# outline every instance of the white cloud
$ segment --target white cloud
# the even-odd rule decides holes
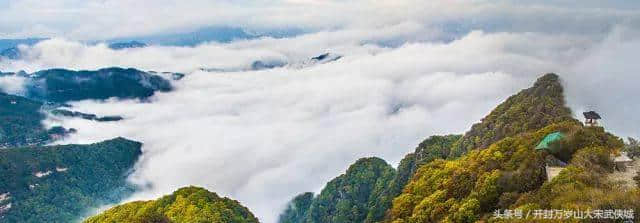
[[[593,42],[580,37],[521,34],[473,32],[461,39],[448,43],[416,42],[393,48],[382,48],[346,38],[367,39],[368,35],[345,35],[339,31],[313,34],[287,39],[265,39],[222,44],[212,44],[191,48],[155,48],[128,52],[136,57],[97,47],[77,47],[72,43],[66,43],[74,55],[82,55],[100,66],[111,65],[114,53],[133,61],[137,57],[144,57],[145,69],[174,68],[167,61],[185,62],[189,68],[189,61],[206,61],[219,55],[227,55],[226,60],[248,63],[255,58],[247,59],[247,52],[261,52],[265,55],[277,55],[287,58],[305,58],[325,50],[342,52],[346,56],[338,61],[302,69],[282,68],[259,71],[225,73],[189,72],[185,78],[175,83],[176,91],[156,95],[151,103],[139,103],[135,101],[81,102],[73,103],[75,110],[102,115],[124,115],[125,121],[113,123],[97,123],[78,119],[48,120],[48,124],[58,123],[68,128],[76,128],[79,132],[63,143],[86,143],[122,136],[144,142],[144,157],[131,179],[138,184],[152,183],[153,187],[136,195],[130,199],[150,199],[170,192],[183,185],[196,184],[239,200],[266,222],[274,222],[284,204],[297,193],[318,190],[329,180],[344,171],[346,167],[360,157],[377,156],[396,163],[425,137],[434,134],[461,133],[506,97],[529,85],[540,75],[581,61],[586,48],[591,49]],[[69,61],[53,61],[47,65],[65,65]],[[49,61],[43,56],[32,61]],[[155,51],[166,56],[153,57]]]
[[[41,42],[32,47],[23,48],[23,60],[8,60],[0,61],[0,65],[6,70],[25,70],[29,72],[33,72],[44,69],[57,68],[82,69],[97,69],[110,66],[133,67],[147,70],[189,72],[202,68],[212,67],[227,68],[234,68],[248,65],[250,61],[262,59],[282,59],[284,56],[263,51],[251,49],[239,50],[229,50],[214,44],[205,45],[197,48],[179,47],[150,47],[137,49],[117,50],[109,49],[105,44],[89,45],[62,39],[53,39]]]
[[[640,118],[637,114],[640,109],[640,98],[637,93],[640,88],[640,64],[636,62],[637,54],[640,50],[640,33],[636,30],[631,30],[620,27],[599,45],[590,50],[586,58],[570,68],[566,78],[569,102],[582,120],[582,112],[594,110],[600,113],[603,117],[602,123],[607,129],[616,133],[623,137],[632,136],[638,138],[640,134]]]
[[[12,75],[7,75],[9,76],[0,76],[0,91],[10,94],[20,95],[24,94],[25,87],[26,81],[27,81],[25,77]]]
[[[25,60],[0,62],[0,70],[26,70],[30,72],[48,68],[93,69],[112,66],[133,67],[145,70],[183,72],[189,75],[175,83],[176,91],[154,95],[150,104],[135,101],[75,102],[74,110],[101,115],[124,115],[124,122],[99,123],[78,119],[49,119],[46,124],[60,124],[80,131],[62,143],[88,143],[121,136],[144,142],[144,154],[131,180],[137,183],[154,185],[130,199],[149,199],[171,192],[180,186],[194,184],[239,200],[266,222],[274,222],[284,204],[297,193],[318,190],[329,180],[343,172],[357,158],[377,155],[395,164],[425,137],[434,134],[461,133],[508,96],[529,85],[542,73],[556,72],[562,75],[568,87],[569,102],[575,110],[594,109],[602,112],[608,128],[620,134],[638,136],[638,99],[630,97],[638,84],[638,65],[633,60],[639,44],[637,7],[617,7],[623,3],[606,6],[590,3],[575,10],[564,4],[540,4],[532,0],[522,7],[506,1],[317,1],[305,0],[236,2],[194,0],[181,4],[171,1],[130,1],[120,0],[94,1],[60,0],[47,2],[21,0],[0,4],[0,31],[7,36],[27,36],[39,33],[71,39],[92,39],[186,30],[206,25],[233,25],[258,29],[301,27],[323,30],[293,38],[238,41],[227,44],[208,43],[193,47],[152,47],[114,51],[103,45],[89,45],[59,38],[22,48]],[[201,72],[198,68],[244,69],[257,60],[301,61],[326,52],[344,55],[339,61],[301,69],[283,68],[251,72],[215,73]],[[0,81],[19,92],[19,80]],[[621,24],[627,27],[608,31]]]
[[[131,67],[147,70],[182,72],[191,72],[204,68],[215,68],[228,70],[248,68],[252,62],[259,60],[268,61],[286,61],[294,63],[328,52],[345,55],[364,54],[380,52],[388,50],[378,45],[385,43],[394,42],[415,41],[436,38],[440,33],[419,26],[414,23],[404,23],[396,25],[374,29],[358,29],[321,32],[303,35],[290,39],[282,39],[264,38],[255,40],[239,41],[230,44],[208,43],[202,44],[196,47],[182,47],[154,46],[122,50],[112,50],[104,44],[91,45],[59,38],[43,41],[33,46],[24,46],[20,48],[23,55],[23,60],[0,60],[0,66],[5,70],[17,71],[22,70],[33,72],[44,69],[57,68],[80,69],[97,69],[110,66]]]
[[[625,24],[629,26],[640,26],[637,4],[616,1],[594,4],[583,4],[583,1],[574,1],[579,7],[569,4],[554,4],[553,2],[533,1],[523,4],[519,1],[462,1],[434,0],[430,1],[412,0],[388,1],[359,0],[349,1],[314,1],[266,0],[241,2],[229,1],[190,0],[186,1],[166,0],[140,0],[136,1],[124,0],[91,1],[69,0],[53,0],[45,2],[34,0],[15,0],[0,4],[0,34],[3,38],[40,36],[79,39],[102,39],[194,30],[199,27],[215,25],[242,27],[253,30],[263,30],[297,28],[312,30],[328,30],[344,28],[380,27],[412,21],[427,27],[442,28],[450,32],[464,32],[474,29],[483,29],[489,31],[520,31],[585,33],[594,34],[607,30],[616,24]]]

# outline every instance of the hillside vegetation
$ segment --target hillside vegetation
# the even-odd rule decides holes
[[[141,154],[141,144],[121,137],[103,142],[87,145],[72,145],[0,149],[0,194],[5,194],[9,198],[0,202],[0,206],[10,208],[0,213],[0,222],[73,222],[90,210],[99,206],[116,202],[130,194],[134,188],[125,182],[128,174]]]
[[[454,158],[458,157],[473,149],[482,149],[504,138],[543,128],[551,124],[569,120],[573,120],[571,110],[565,105],[564,91],[558,75],[551,73],[543,76],[538,79],[531,88],[525,89],[517,94],[510,97],[504,102],[496,107],[490,114],[483,118],[481,122],[474,124],[468,132],[464,134],[463,138],[452,148],[449,157]]]
[[[205,189],[191,186],[179,189],[170,195],[165,196],[157,200],[147,201],[137,201],[128,203],[114,207],[98,215],[92,217],[84,221],[86,223],[111,223],[116,222],[139,223],[195,223],[199,222],[214,223],[257,223],[258,219],[245,207],[238,202],[234,200],[219,197],[216,193],[210,192]]]
[[[384,185],[377,184],[375,188],[382,188],[375,201],[366,200],[366,206],[362,200],[339,193],[341,200],[335,200],[335,211],[311,214],[313,205],[307,205],[310,201],[315,202],[323,196],[314,197],[308,193],[296,197],[281,216],[280,222],[336,222],[335,213],[369,213],[366,218],[343,218],[341,222],[389,222],[398,223],[504,221],[492,218],[495,210],[516,210],[529,211],[537,209],[592,210],[601,209],[640,209],[640,192],[636,189],[623,187],[617,182],[610,182],[606,176],[614,170],[611,156],[618,153],[624,146],[622,140],[599,127],[584,127],[581,122],[572,118],[571,110],[566,107],[562,85],[558,76],[554,74],[546,74],[537,80],[533,87],[523,90],[505,101],[463,135],[432,136],[428,138],[402,160],[394,176]],[[556,178],[549,180],[544,167],[550,156],[570,164]],[[546,135],[560,131],[567,137],[553,144],[553,150],[536,151],[535,147]],[[353,182],[370,183],[346,174],[335,179],[350,177]],[[322,191],[336,191],[331,181]]]
[[[449,135],[445,136],[433,136],[426,139],[412,152],[402,160],[397,172],[383,160],[378,158],[363,158],[350,166],[346,173],[330,181],[316,198],[309,192],[299,195],[292,200],[285,211],[279,217],[279,223],[326,222],[365,222],[378,222],[383,220],[392,203],[393,198],[400,194],[404,187],[420,165],[434,160],[447,158],[452,145],[460,139],[462,135]],[[374,187],[373,190],[367,187]]]
[[[289,204],[283,213],[279,217],[279,222],[284,223],[293,223],[304,222],[307,217],[306,215],[313,201],[314,194],[310,192],[306,192],[295,197]]]
[[[46,106],[43,103],[18,96],[5,94],[0,92],[0,149],[14,147],[42,145],[50,142],[58,138],[64,137],[71,133],[75,132],[75,129],[66,129],[60,126],[55,126],[48,129],[41,122],[45,120],[45,114],[42,108]]]
[[[317,197],[309,200],[310,193],[306,193],[297,197],[294,201],[280,218],[280,222],[305,222],[309,223],[316,222],[372,222],[383,217],[386,210],[386,206],[380,206],[378,202],[383,194],[384,189],[395,176],[395,170],[383,160],[378,158],[362,158],[349,167],[346,173],[330,181]]]
[[[160,76],[133,69],[126,69],[114,67],[91,71],[76,71],[61,69],[54,69],[39,71],[28,76],[29,77],[25,97],[46,101],[60,103],[90,99],[99,100],[107,99],[113,97],[121,99],[145,99],[151,96],[157,91],[168,91],[172,90],[171,83]]]
[[[624,145],[619,138],[607,133],[601,128],[585,128],[578,122],[568,121],[551,125],[537,131],[503,139],[482,150],[475,150],[457,160],[437,160],[421,167],[400,196],[394,199],[391,215],[391,222],[474,222],[481,219],[489,219],[495,209],[507,209],[524,208],[528,209],[559,208],[558,204],[564,208],[572,210],[579,205],[583,208],[597,209],[606,207],[593,202],[578,204],[580,195],[568,188],[598,190],[592,186],[613,185],[604,178],[595,177],[613,171],[613,166],[609,155]],[[557,131],[571,133],[565,144],[571,148],[564,152],[570,157],[571,165],[556,178],[546,183],[545,164],[546,153],[534,150],[537,143],[548,134]],[[615,207],[622,209],[631,207],[621,204]],[[554,204],[553,200],[562,200],[563,202]],[[608,192],[601,189],[601,193]]]
[[[41,122],[46,117],[40,111],[42,103],[17,96],[10,95],[0,92],[0,149],[8,147],[23,146],[43,143],[49,139],[49,136],[46,129],[42,126]]]
[[[92,114],[86,114],[65,110],[53,109],[57,107],[63,107],[65,103],[72,101],[87,100],[102,100],[114,97],[120,99],[146,99],[158,91],[164,92],[172,90],[172,85],[169,81],[154,73],[141,71],[134,69],[126,69],[114,67],[91,71],[76,71],[61,69],[54,69],[44,70],[29,74],[24,72],[12,73],[0,73],[0,77],[7,76],[15,76],[25,79],[24,90],[20,95],[9,95],[0,88],[0,148],[25,146],[42,145],[65,136],[68,132],[73,134],[74,130],[68,130],[58,126],[47,130],[41,123],[46,118],[45,114],[50,111],[55,115],[83,118],[98,121],[117,121],[123,118],[116,116],[98,117]]]

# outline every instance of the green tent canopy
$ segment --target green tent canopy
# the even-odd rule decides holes
[[[556,141],[561,140],[565,138],[565,136],[563,133],[559,132],[555,132],[548,135],[540,142],[536,148],[536,150],[546,150],[550,148],[550,144]]]

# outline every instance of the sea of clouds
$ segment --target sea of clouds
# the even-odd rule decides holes
[[[567,89],[568,102],[579,119],[582,111],[595,110],[602,114],[607,129],[621,136],[639,137],[640,118],[636,114],[640,107],[636,89],[640,86],[640,66],[635,55],[640,51],[640,37],[635,9],[616,8],[604,11],[594,7],[574,8],[533,4],[524,7],[500,1],[491,4],[484,1],[446,3],[436,0],[433,5],[410,1],[388,2],[357,7],[362,1],[346,2],[293,0],[269,6],[262,11],[252,8],[220,14],[222,21],[236,21],[246,13],[253,13],[271,26],[288,25],[293,19],[290,14],[266,12],[290,12],[315,4],[341,13],[313,9],[309,15],[297,17],[296,24],[305,24],[323,30],[293,37],[277,39],[269,37],[225,43],[204,43],[195,47],[152,46],[138,49],[112,50],[103,44],[92,45],[70,39],[79,31],[85,35],[95,27],[79,23],[68,38],[54,38],[29,47],[21,47],[24,58],[18,61],[0,61],[0,71],[33,71],[50,68],[93,69],[113,66],[186,73],[185,78],[174,82],[175,91],[156,94],[149,103],[130,100],[84,101],[71,103],[74,110],[101,115],[121,115],[126,119],[119,122],[101,123],[78,119],[51,117],[44,124],[78,129],[78,133],[58,143],[90,143],[121,136],[143,142],[143,156],[129,180],[146,188],[128,200],[153,199],[186,185],[198,185],[242,202],[265,223],[275,222],[288,200],[297,194],[308,191],[318,192],[326,182],[339,175],[358,158],[372,156],[382,157],[394,166],[423,139],[434,134],[462,133],[507,97],[530,85],[543,73],[554,72],[561,76]],[[288,66],[261,71],[246,71],[254,61],[283,61],[297,63],[327,52],[343,56],[340,60],[301,68]],[[0,88],[20,93],[20,80],[0,79]],[[143,26],[152,30],[175,27],[176,23]],[[189,24],[208,19],[207,15],[189,20]],[[245,25],[259,27],[254,20],[243,20]],[[206,1],[194,1],[193,5],[205,8]],[[450,30],[448,25],[462,27],[459,32]],[[113,21],[104,19],[102,27],[108,27]],[[206,72],[200,68],[214,68],[220,72]],[[327,19],[324,13],[336,16]],[[121,1],[106,1],[116,5]],[[372,16],[384,12],[384,17]]]

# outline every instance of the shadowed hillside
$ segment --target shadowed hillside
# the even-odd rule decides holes
[[[41,110],[43,103],[18,96],[10,95],[0,92],[0,149],[12,147],[38,145],[49,142],[57,137],[62,137],[74,130],[67,130],[61,127],[55,127],[47,130],[41,123],[45,118],[45,114]]]
[[[141,144],[122,138],[115,139],[88,145],[72,145],[0,149],[0,194],[7,195],[8,199],[3,200],[0,205],[9,209],[0,212],[0,221],[5,222],[71,222],[77,219],[91,209],[107,204],[118,202],[123,198],[131,194],[134,188],[126,183],[126,178],[141,154]]]

